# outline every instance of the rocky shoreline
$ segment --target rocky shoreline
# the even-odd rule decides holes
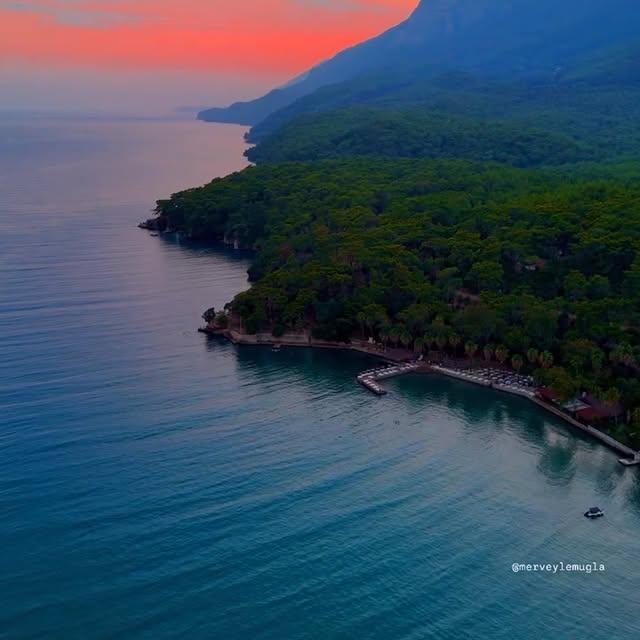
[[[243,333],[233,329],[218,329],[205,326],[197,330],[202,333],[224,337],[234,344],[245,345],[279,346],[334,349],[355,351],[377,357],[385,361],[395,363],[403,362],[412,356],[413,352],[403,349],[391,349],[383,351],[378,347],[365,341],[354,341],[347,343],[319,340],[312,337],[305,333],[291,334],[278,338],[269,333],[260,333],[252,335]]]

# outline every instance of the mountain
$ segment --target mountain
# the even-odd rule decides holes
[[[330,121],[329,113],[344,114],[346,110],[365,107],[378,110],[399,111],[469,118],[485,121],[504,120],[506,125],[567,133],[589,144],[596,142],[607,153],[620,154],[632,149],[640,140],[638,136],[640,117],[640,42],[628,46],[604,51],[576,60],[572,68],[557,72],[550,77],[508,78],[484,78],[454,71],[433,77],[428,71],[414,70],[403,73],[368,75],[352,80],[323,87],[274,112],[252,127],[247,137],[249,142],[259,144],[251,152],[252,156],[265,158],[263,151],[274,146],[268,139],[275,135],[280,138],[275,146],[292,148],[291,139],[295,131],[301,138],[295,145],[298,149],[311,147],[309,135],[316,122]],[[335,124],[335,134],[347,121],[339,117]],[[304,134],[298,130],[301,122],[311,129]]]
[[[640,26],[640,3],[636,0],[423,0],[407,20],[378,36],[341,52],[331,59],[318,65],[288,84],[252,101],[235,103],[228,107],[203,110],[198,116],[201,120],[251,125],[256,124],[272,113],[321,88],[369,74],[407,73],[438,74],[444,71],[462,70],[484,75],[515,77],[550,76],[574,65],[576,60],[588,54],[596,55],[599,50],[625,44],[635,38]]]

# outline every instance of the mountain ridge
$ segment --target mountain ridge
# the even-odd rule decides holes
[[[275,89],[255,100],[235,103],[228,107],[207,109],[197,114],[200,120],[255,125],[272,113],[325,86],[347,81],[368,73],[385,73],[400,70],[407,71],[430,68],[437,72],[461,70],[488,75],[523,77],[534,75],[550,75],[572,63],[581,55],[632,40],[640,27],[640,4],[631,0],[520,0],[422,0],[406,20],[377,36],[340,52],[330,59],[315,66],[286,85]]]

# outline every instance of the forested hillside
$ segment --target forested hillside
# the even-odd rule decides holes
[[[636,45],[581,59],[573,71],[559,69],[552,78],[493,78],[454,71],[436,74],[429,68],[391,74],[385,73],[363,76],[348,82],[327,86],[276,111],[254,126],[250,131],[249,141],[258,142],[298,116],[358,106],[400,110],[416,110],[484,119],[504,119],[539,127],[568,127],[571,131],[597,133],[612,125],[617,129],[629,126],[629,119],[640,119],[640,56],[636,55],[640,48]]]
[[[599,146],[558,131],[538,130],[507,121],[497,121],[427,112],[416,109],[406,110],[354,108],[299,116],[246,152],[248,159],[255,163],[312,160],[347,157],[460,158],[502,163],[520,167],[531,167],[572,163],[600,158],[603,152]]]
[[[529,367],[568,397],[579,390],[590,390],[602,397],[621,399],[630,410],[640,407],[640,185],[640,165],[611,166],[604,170],[593,166],[580,173],[534,171],[459,161],[360,160],[261,165],[157,203],[160,220],[200,238],[231,239],[258,251],[251,275],[256,284],[233,300],[232,309],[243,318],[247,332],[311,328],[315,336],[344,341],[357,334],[412,347],[418,351],[438,344],[463,354],[465,348],[479,354],[485,349],[515,361],[537,354]]]
[[[640,148],[640,58],[632,57],[636,47],[601,57],[585,59],[574,76],[552,80],[501,81],[478,78],[465,74],[453,73],[432,77],[427,73],[362,78],[356,83],[327,87],[276,112],[251,130],[248,139],[258,144],[246,154],[256,162],[370,155],[389,155],[399,157],[460,157],[476,160],[493,160],[517,166],[554,165],[585,160],[638,156]]]
[[[256,250],[250,273],[255,285],[232,300],[230,308],[247,333],[306,331],[319,338],[338,341],[367,338],[411,348],[417,353],[434,349],[452,356],[483,357],[529,371],[565,400],[587,391],[613,408],[621,401],[626,413],[616,436],[640,447],[640,55],[640,4],[626,0],[553,2],[549,0],[436,0],[422,3],[407,22],[314,68],[303,80],[257,101],[214,113],[212,119],[240,117],[254,125],[247,138],[256,145],[246,153],[257,166],[158,203],[158,228],[172,227],[195,237],[223,241]]]

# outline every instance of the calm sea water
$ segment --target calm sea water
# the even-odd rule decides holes
[[[241,167],[242,129],[191,123],[34,121],[0,122],[0,570],[0,638],[184,638],[237,640],[362,639],[637,639],[640,608],[640,485],[638,472],[618,465],[614,454],[572,432],[525,401],[437,377],[406,378],[392,383],[390,396],[376,399],[354,383],[355,374],[370,364],[364,357],[340,353],[234,347],[195,333],[203,308],[224,303],[246,286],[246,256],[154,236],[135,228],[157,198]],[[604,563],[605,573],[513,574],[511,563],[559,563]],[[588,522],[581,513],[595,503],[607,511],[604,520]]]

